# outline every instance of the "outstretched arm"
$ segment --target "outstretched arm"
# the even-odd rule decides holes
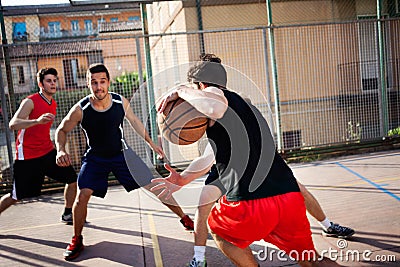
[[[210,144],[208,143],[203,155],[194,159],[184,171],[180,174],[177,172],[167,164],[164,165],[166,169],[170,172],[169,176],[165,178],[158,178],[152,179],[152,182],[159,183],[155,186],[150,190],[154,192],[160,190],[161,190],[160,197],[170,198],[174,192],[178,191],[181,187],[206,174],[211,168],[215,161],[214,155]]]
[[[65,148],[67,140],[67,134],[81,121],[82,115],[82,111],[79,104],[74,105],[66,116],[59,125],[56,130],[55,137],[55,143],[57,151],[56,163],[60,166],[64,166],[63,167],[71,165],[71,161],[70,157]]]
[[[125,112],[125,116],[127,119],[131,127],[147,142],[154,152],[158,154],[160,159],[165,157],[164,153],[161,147],[157,145],[154,143],[145,127],[141,121],[134,113],[130,105],[129,101],[125,98],[123,96],[123,101]]]

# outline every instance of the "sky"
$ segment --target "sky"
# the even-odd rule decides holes
[[[1,0],[1,4],[4,6],[8,6],[27,5],[34,5],[51,4],[56,4],[65,3],[69,3],[69,1],[67,0]]]

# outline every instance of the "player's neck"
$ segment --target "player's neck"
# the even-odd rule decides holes
[[[46,98],[49,103],[51,103],[52,99],[53,99],[53,95],[46,92],[47,91],[41,90],[39,92],[42,96]]]
[[[92,97],[90,99],[92,105],[95,109],[100,110],[104,110],[109,108],[111,104],[111,96],[108,92],[107,95],[103,98],[102,99],[96,98],[93,94]]]

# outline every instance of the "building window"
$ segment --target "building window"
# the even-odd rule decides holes
[[[67,60],[63,60],[63,67],[65,82],[65,87],[68,88],[76,88],[78,84],[78,60],[76,59],[65,59]]]
[[[12,69],[12,74],[13,80],[15,85],[24,85],[25,83],[25,79],[24,70],[23,66],[13,66]]]
[[[77,20],[72,20],[71,23],[71,29],[72,33],[78,33],[79,31],[79,21]]]
[[[283,145],[285,149],[299,148],[301,145],[301,131],[299,130],[294,130],[292,131],[287,131],[283,132]]]
[[[97,20],[97,25],[98,31],[100,28],[102,23],[105,23],[107,21],[103,18],[101,18]]]
[[[112,22],[118,22],[118,18],[116,17],[114,17],[109,20]]]
[[[85,32],[87,35],[91,35],[93,32],[93,25],[92,20],[86,20],[84,21],[85,27]]]
[[[56,22],[50,22],[48,23],[49,37],[53,38],[57,37],[61,37],[61,25],[59,21],[54,21]]]
[[[128,21],[140,21],[140,17],[138,16],[130,16],[129,18],[128,16]]]
[[[27,41],[27,37],[26,26],[25,22],[17,22],[12,24],[13,28],[13,40],[16,41]]]

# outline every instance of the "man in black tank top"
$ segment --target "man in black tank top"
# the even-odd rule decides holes
[[[91,195],[104,198],[107,192],[109,174],[113,173],[117,180],[128,192],[141,187],[148,189],[152,187],[151,180],[154,176],[147,166],[133,150],[127,146],[123,133],[123,122],[126,117],[132,127],[148,144],[155,153],[162,157],[164,156],[162,148],[153,142],[141,121],[133,112],[127,99],[118,94],[109,92],[110,76],[107,68],[102,64],[92,64],[87,71],[87,82],[92,94],[87,96],[74,105],[56,130],[57,164],[61,166],[71,166],[71,160],[65,148],[68,133],[76,126],[80,124],[86,139],[86,150],[82,159],[82,165],[78,177],[79,195],[73,206],[74,235],[64,254],[65,260],[71,260],[79,256],[84,247],[82,233],[87,211],[87,206]],[[174,199],[167,200],[160,198],[163,203],[181,218],[181,222],[185,227],[193,229],[193,222],[182,210]]]
[[[308,266],[312,264],[326,266],[339,266],[325,256],[320,258],[315,250],[311,236],[310,226],[306,216],[306,207],[298,184],[291,170],[277,152],[267,123],[259,111],[237,94],[224,88],[226,84],[226,73],[223,65],[210,62],[199,62],[190,72],[197,89],[183,86],[168,94],[161,102],[158,111],[162,112],[168,102],[174,100],[179,97],[183,98],[212,121],[206,131],[215,155],[215,167],[217,171],[219,180],[226,192],[212,209],[208,221],[211,230],[218,247],[236,266],[254,266],[258,265],[249,248],[250,243],[263,239],[275,245],[292,257],[296,259],[301,266]],[[192,164],[180,175],[167,165],[166,167],[171,173],[167,179],[159,178],[152,181],[161,183],[153,189],[166,189],[172,192],[178,190],[169,181],[173,181],[180,186],[185,185],[202,175],[207,173],[212,164],[204,164],[201,170],[188,171]],[[199,266],[195,258],[190,266]]]

